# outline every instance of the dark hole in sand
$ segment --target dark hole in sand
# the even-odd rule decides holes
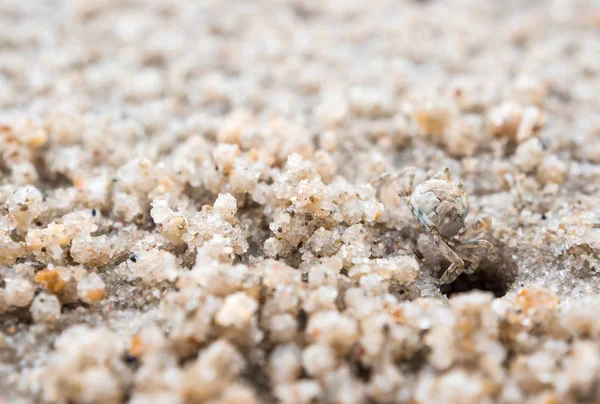
[[[499,259],[495,262],[484,257],[477,271],[470,275],[463,273],[452,283],[447,285],[441,285],[440,289],[441,293],[449,297],[457,293],[461,293],[476,290],[485,291],[493,293],[495,297],[502,297],[508,292],[515,279],[517,271],[517,264],[511,256],[511,251],[499,251],[500,255]]]

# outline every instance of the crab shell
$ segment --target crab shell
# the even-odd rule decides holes
[[[451,237],[457,234],[469,212],[469,208],[467,196],[460,185],[458,186],[450,181],[439,179],[432,179],[425,181],[415,188],[409,201],[410,206],[413,214],[420,224],[426,228],[435,228],[442,236]]]

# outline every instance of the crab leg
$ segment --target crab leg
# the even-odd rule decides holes
[[[465,270],[464,272],[470,275],[474,273],[478,267],[480,262],[480,258],[473,254],[471,254],[457,249],[453,250],[457,253],[457,255],[463,259],[463,261],[468,261],[470,265],[466,265]]]
[[[404,183],[400,185],[399,193],[402,198],[406,197],[412,193],[413,183],[416,172],[416,167],[408,167],[397,173],[393,173],[387,172],[381,175],[372,182],[373,185],[377,187],[395,182],[399,180],[403,180],[403,182],[408,182],[408,184]]]
[[[491,229],[492,221],[490,217],[484,217],[486,218],[481,218],[474,222],[473,225],[465,230],[460,237],[464,240],[472,240],[477,239],[485,233]]]
[[[441,284],[439,285],[449,284],[453,282],[461,275],[464,270],[464,267],[459,269],[459,267],[454,263],[452,263],[444,273],[440,279],[439,283]]]
[[[440,252],[444,258],[451,262],[450,266],[444,273],[440,279],[440,284],[446,284],[451,283],[463,272],[465,268],[465,264],[462,258],[459,257],[456,252],[449,247],[439,234],[436,235],[437,231],[433,232],[432,230],[431,235],[433,240]]]
[[[483,239],[478,240],[460,241],[460,246],[464,248],[484,248],[487,252],[490,257],[494,261],[498,259],[498,255],[495,248],[492,243],[488,241]]]

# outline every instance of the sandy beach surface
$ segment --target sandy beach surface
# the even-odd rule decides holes
[[[0,5],[0,403],[357,403],[600,403],[600,3],[595,0],[563,1],[393,0],[218,0],[1,0]],[[482,230],[480,249],[446,238],[465,263],[480,261],[477,269],[443,286],[438,280],[452,263],[432,235],[438,227],[423,228],[398,193],[409,192],[447,166],[452,180],[445,185],[468,198],[469,214],[455,236],[468,240],[467,227],[491,219],[491,228]],[[416,198],[423,213],[450,197],[435,190]],[[384,173],[396,173],[415,166],[414,181],[373,182]],[[440,230],[450,212],[438,210]]]

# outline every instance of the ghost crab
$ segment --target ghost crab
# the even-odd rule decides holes
[[[464,222],[469,212],[468,198],[463,189],[462,182],[453,183],[447,167],[432,177],[414,187],[415,174],[418,170],[414,167],[409,167],[397,173],[386,173],[374,181],[376,185],[388,184],[392,182],[402,181],[401,187],[398,193],[407,203],[413,215],[419,223],[429,234],[442,255],[446,259],[451,263],[440,279],[439,284],[448,284],[454,282],[461,273],[473,274],[479,265],[480,257],[464,250],[484,248],[493,260],[497,260],[497,254],[493,245],[489,241],[479,238],[491,228],[491,218],[478,219],[472,226],[463,229]]]

